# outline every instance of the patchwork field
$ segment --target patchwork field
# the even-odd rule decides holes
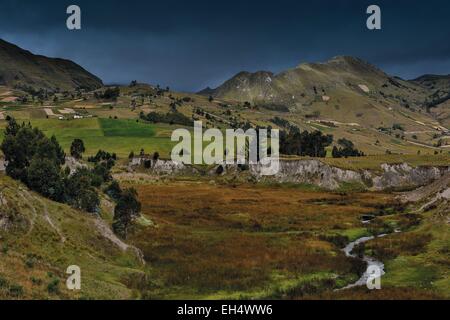
[[[43,130],[45,134],[49,136],[54,135],[65,150],[68,153],[72,142],[76,137],[84,141],[86,149],[86,155],[93,155],[100,149],[115,153],[120,157],[127,158],[131,151],[138,153],[143,148],[147,154],[157,151],[164,157],[168,157],[174,144],[170,141],[171,131],[178,127],[162,124],[154,125],[141,123],[134,120],[89,118],[87,119],[70,120],[44,119],[33,119],[30,121],[33,126]],[[5,129],[6,123],[4,120],[0,125],[1,130]]]

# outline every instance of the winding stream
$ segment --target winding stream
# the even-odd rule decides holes
[[[347,286],[341,289],[342,290],[348,289],[359,286],[365,286],[370,275],[368,271],[371,266],[377,266],[381,271],[381,275],[382,277],[385,273],[384,267],[385,269],[384,263],[372,257],[364,255],[361,259],[362,261],[366,262],[367,266],[366,270],[359,280],[354,283]],[[374,239],[386,236],[385,234],[375,237],[373,236],[360,238],[348,244],[343,250],[346,256],[349,257],[358,258],[357,255],[352,253],[356,245],[358,245]]]
[[[370,275],[368,272],[372,266],[378,267],[381,271],[381,276],[385,275],[385,266],[383,262],[376,259],[372,257],[364,255],[362,258],[353,253],[354,248],[358,245],[369,241],[377,238],[381,238],[386,236],[389,234],[383,234],[376,236],[362,237],[354,241],[349,243],[343,250],[343,251],[347,257],[358,258],[365,262],[366,262],[367,266],[366,270],[359,280],[352,284],[350,284],[345,287],[340,289],[341,290],[349,289],[355,287],[362,286],[366,285]],[[362,222],[364,224],[369,224],[370,220],[363,219]],[[400,233],[400,230],[395,230],[394,233]]]

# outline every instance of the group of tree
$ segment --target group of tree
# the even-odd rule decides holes
[[[186,126],[192,126],[193,122],[192,119],[177,111],[173,111],[166,114],[165,114],[154,112],[150,112],[150,113],[146,115],[142,112],[140,114],[140,118],[143,120],[153,123],[161,123],[176,124]]]
[[[103,92],[96,92],[94,93],[94,97],[98,100],[105,100],[116,101],[117,99],[120,95],[120,88],[118,87],[111,87],[113,88],[108,88]]]
[[[270,120],[273,123],[281,128],[290,129],[292,126],[290,122],[288,120],[275,116],[274,118]]]
[[[99,150],[96,155],[88,158],[88,162],[93,163],[93,167],[92,172],[97,176],[97,180],[94,181],[96,186],[100,186],[105,182],[109,182],[112,178],[111,174],[111,170],[114,166],[117,159],[116,153],[111,153],[101,150]]]
[[[333,135],[325,135],[319,131],[307,132],[309,131],[301,131],[296,127],[291,126],[289,131],[280,131],[280,153],[287,155],[292,155],[316,157],[326,157],[326,148],[332,144],[333,140]]]
[[[95,188],[105,182],[104,175],[100,176],[97,169],[81,168],[72,174],[69,168],[63,169],[65,162],[65,153],[54,136],[47,138],[42,131],[32,127],[30,123],[19,125],[14,118],[7,117],[8,124],[5,131],[5,137],[0,147],[4,154],[6,163],[6,172],[10,177],[22,181],[31,189],[50,199],[71,205],[72,207],[94,213],[98,208],[99,202],[98,190]]]
[[[118,235],[126,237],[133,222],[139,215],[142,206],[138,200],[136,191],[132,189],[122,190],[117,182],[113,180],[110,172],[117,158],[115,154],[99,150],[95,156],[89,157],[89,161],[94,165],[81,167],[72,172],[69,167],[63,168],[65,161],[65,153],[54,136],[47,138],[42,131],[37,128],[33,128],[30,123],[19,125],[14,118],[7,116],[7,125],[4,134],[4,139],[0,147],[5,156],[6,172],[9,176],[26,184],[30,189],[39,193],[43,196],[55,201],[68,204],[74,208],[93,213],[98,212],[100,201],[100,187],[105,184],[110,183],[105,191],[116,203],[113,228]],[[71,155],[80,160],[85,149],[82,140],[75,139],[71,147]]]
[[[340,139],[337,142],[339,146],[334,146],[332,152],[332,157],[334,158],[361,157],[365,155],[364,153],[355,148],[354,143],[351,141],[344,138]]]

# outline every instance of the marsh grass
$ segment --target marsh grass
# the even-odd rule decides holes
[[[152,266],[150,274],[151,284],[144,292],[147,298],[200,298],[215,297],[228,298],[251,297],[295,297],[301,293],[305,296],[343,285],[342,279],[356,280],[362,269],[359,262],[345,257],[341,250],[343,242],[366,232],[359,220],[361,214],[374,211],[377,204],[390,201],[391,195],[379,193],[330,193],[307,189],[265,185],[257,187],[247,184],[233,186],[185,181],[174,181],[164,185],[136,185],[143,205],[143,214],[156,224],[152,227],[139,227],[130,240],[143,251],[145,260]],[[319,273],[328,275],[325,279],[313,277],[304,283],[299,280]]]

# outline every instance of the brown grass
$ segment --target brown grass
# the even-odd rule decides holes
[[[157,227],[138,228],[131,238],[132,242],[143,250],[144,256],[152,267],[153,286],[171,293],[178,290],[183,298],[189,292],[196,294],[212,294],[219,291],[235,292],[259,290],[275,284],[273,278],[294,279],[315,273],[330,273],[340,275],[356,275],[356,268],[350,260],[346,259],[338,247],[321,237],[331,231],[360,227],[359,218],[361,214],[372,212],[378,203],[390,201],[391,195],[361,193],[349,195],[302,191],[297,189],[266,187],[253,188],[249,185],[233,187],[215,185],[204,183],[173,182],[168,185],[141,185],[137,187],[143,206],[143,214],[156,223]]]
[[[417,255],[423,252],[426,245],[431,242],[432,238],[432,234],[424,234],[414,233],[410,233],[398,234],[392,235],[377,239],[369,243],[366,248],[372,251],[373,256],[383,260],[389,259],[393,259],[400,255]]]

